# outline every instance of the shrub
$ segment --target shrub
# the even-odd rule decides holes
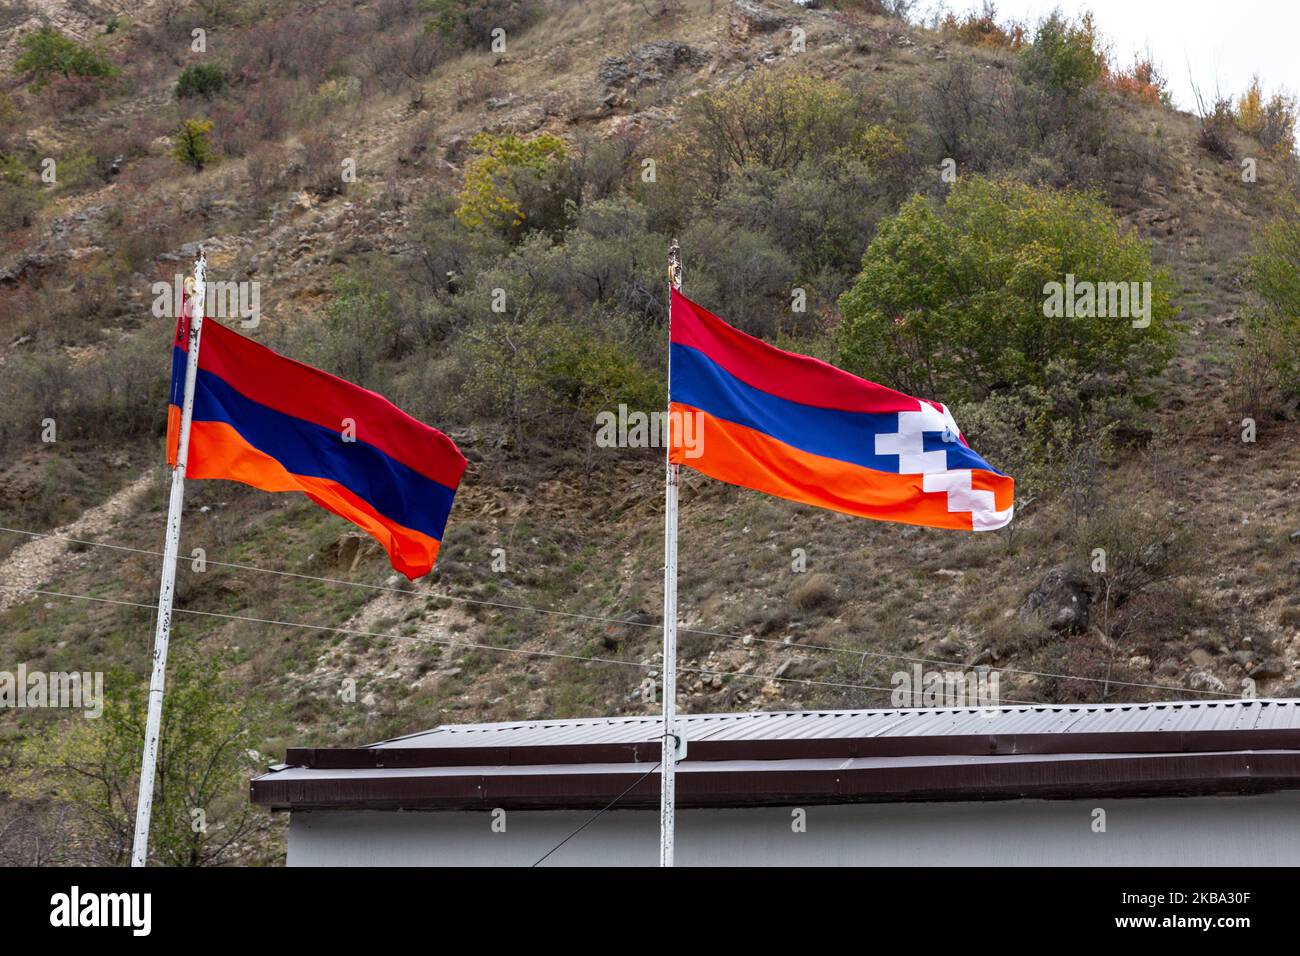
[[[479,133],[469,143],[475,157],[468,162],[455,216],[466,228],[487,228],[518,235],[527,220],[532,227],[554,226],[564,223],[564,200],[568,198],[563,187],[568,151],[563,141],[549,133],[526,141],[513,134]]]
[[[0,152],[0,232],[29,227],[32,223],[34,214],[40,203],[39,190],[17,157]]]
[[[1006,129],[999,117],[1012,110],[1016,102],[1011,80],[1000,73],[992,74],[979,68],[970,57],[956,56],[932,75],[921,92],[919,109],[935,142],[934,156],[953,159],[961,168],[976,172],[986,172],[1009,161],[1016,145],[1011,130]]]
[[[1138,434],[1142,410],[1135,401],[1103,376],[1083,377],[1072,363],[1054,359],[1046,369],[1045,382],[990,396],[980,401],[957,403],[952,411],[967,441],[998,469],[1015,477],[1018,505],[1026,506],[1040,496],[1060,496],[1075,521],[1092,513],[1100,501],[1104,469],[1123,440]]]
[[[1257,74],[1252,79],[1251,85],[1239,99],[1236,106],[1234,119],[1238,128],[1249,135],[1254,135],[1263,122],[1264,110],[1263,94]]]
[[[790,260],[765,232],[731,225],[703,217],[682,235],[684,248],[709,251],[690,272],[690,294],[704,302],[725,303],[725,313],[729,322],[752,334],[769,334],[776,330],[781,318],[790,315],[792,272]]]
[[[1231,102],[1223,98],[1216,99],[1211,107],[1207,107],[1198,90],[1194,88],[1200,129],[1198,139],[1199,146],[1219,159],[1231,160],[1234,156],[1232,134],[1236,126],[1236,120]]]
[[[638,208],[628,200],[606,200],[589,206],[562,246],[544,233],[532,233],[493,262],[494,248],[466,246],[446,250],[444,262],[456,263],[455,292],[443,307],[447,326],[458,334],[452,347],[437,350],[451,355],[455,367],[447,370],[460,420],[506,426],[517,449],[530,440],[550,438],[550,448],[572,443],[574,436],[590,437],[594,414],[624,401],[634,408],[654,409],[663,407],[663,375],[649,372],[663,361],[663,326],[646,322],[633,308],[617,308],[624,300],[636,304],[639,289],[654,282],[654,302],[662,313],[662,238],[649,238],[640,225]],[[429,366],[429,356],[415,351],[407,365]],[[504,311],[497,311],[497,290],[504,290]]]
[[[412,238],[415,244],[415,263],[421,286],[440,301],[447,302],[455,295],[474,285],[479,269],[508,251],[507,239],[495,233],[482,230],[466,230],[454,217],[456,198],[434,192],[415,213]]]
[[[862,136],[867,125],[856,98],[840,85],[805,74],[758,74],[748,80],[690,100],[683,130],[677,137],[669,166],[680,183],[704,192],[709,198],[717,198],[726,182],[747,166],[757,165],[776,170],[791,170],[808,158],[827,156],[841,150],[860,152],[864,146]]]
[[[398,350],[398,331],[392,315],[391,298],[388,292],[377,288],[366,277],[344,276],[336,279],[334,285],[336,296],[326,308],[320,336],[315,350],[321,357],[320,364],[329,371],[353,382],[373,388],[382,387],[375,374],[376,366],[383,360],[393,356]]]
[[[343,178],[342,151],[338,137],[322,130],[305,134],[293,168],[297,175],[299,188],[322,198],[342,193],[346,185]]]
[[[7,93],[0,91],[0,133],[6,131],[12,126],[16,125],[21,117],[21,112],[17,105]]]
[[[614,136],[603,140],[589,134],[578,134],[573,162],[577,189],[584,203],[613,196],[631,177],[633,159],[636,151],[636,141],[629,136]]]
[[[457,112],[471,106],[475,110],[481,110],[488,99],[502,94],[507,88],[506,78],[502,75],[502,71],[494,67],[487,67],[458,76],[453,83],[453,101]]]
[[[1265,107],[1263,119],[1257,126],[1253,135],[1268,149],[1294,153],[1296,146],[1295,137],[1297,122],[1297,103],[1295,97],[1284,94],[1275,94]]]
[[[1104,87],[1122,95],[1131,96],[1154,105],[1169,105],[1171,102],[1166,79],[1149,55],[1135,57],[1133,65],[1125,69],[1117,69],[1106,63],[1100,81]]]
[[[224,90],[226,78],[221,66],[214,64],[197,64],[186,67],[179,76],[175,90],[178,99],[196,97],[210,98]]]
[[[956,183],[938,209],[918,195],[882,225],[864,256],[862,272],[839,301],[844,318],[838,334],[842,358],[851,370],[905,391],[951,401],[976,399],[1024,385],[1045,385],[1047,364],[1053,359],[1070,360],[1084,377],[1111,370],[1132,388],[1161,369],[1170,355],[1172,308],[1168,275],[1152,269],[1149,248],[1094,195],[1070,190],[1057,191],[971,176]],[[1076,314],[1103,310],[1079,308],[1074,316],[1045,317],[1050,282],[1064,282],[1067,275],[1094,283],[1150,282],[1149,327],[1135,328],[1129,318]]]
[[[491,31],[496,28],[504,29],[508,35],[524,29],[536,19],[538,11],[536,6],[523,0],[421,0],[420,9],[432,16],[425,22],[424,31],[442,38],[458,48],[465,49],[475,46],[487,46],[491,41]]]
[[[509,426],[517,452],[525,450],[530,439],[567,438],[591,428],[596,414],[625,402],[630,408],[650,411],[663,407],[663,382],[631,357],[625,343],[581,324],[539,315],[524,319],[480,322],[466,334],[463,356],[471,370],[464,387],[468,400],[479,403],[482,416]]]
[[[1288,368],[1294,364],[1290,358],[1294,350],[1288,349],[1286,335],[1277,329],[1262,326],[1248,318],[1246,339],[1234,350],[1230,376],[1231,386],[1230,407],[1242,416],[1255,419],[1257,423],[1271,419],[1282,419],[1295,405],[1295,376]]]
[[[566,233],[563,255],[570,276],[562,284],[580,293],[587,304],[606,304],[649,319],[663,314],[662,276],[666,259],[667,239],[646,230],[646,211],[629,197],[614,197],[583,205],[573,228]]]
[[[17,156],[10,155],[0,152],[0,182],[17,185],[28,182],[29,177],[27,171]]]
[[[168,127],[152,114],[132,118],[101,128],[88,147],[94,158],[97,173],[106,179],[113,174],[113,165],[119,161],[129,164],[138,159],[151,156],[153,152],[153,142],[168,131]],[[117,170],[121,172],[120,162]]]
[[[255,766],[252,749],[257,742],[250,729],[259,709],[243,699],[227,676],[231,661],[204,660],[192,649],[176,647],[168,676],[167,708],[162,726],[151,835],[151,856],[168,866],[214,865],[226,857],[261,821],[242,797],[244,783]],[[114,692],[105,702],[101,719],[51,725],[46,732],[24,741],[7,790],[27,799],[54,799],[70,810],[77,839],[68,842],[87,847],[98,865],[123,865],[129,857],[132,842],[140,753],[145,735],[147,684],[116,670],[105,679]],[[194,827],[197,810],[206,815],[208,826]]]
[[[818,304],[831,303],[848,285],[860,266],[863,252],[880,219],[895,208],[902,196],[904,180],[898,170],[881,173],[864,159],[833,162],[808,161],[786,173],[751,166],[729,182],[709,219],[753,233],[761,233],[772,250],[782,253],[782,261],[769,257],[773,277],[766,287],[773,308],[788,319],[800,317],[791,311],[791,281],[808,292],[807,320],[815,316]],[[705,235],[710,228],[699,224],[691,228]]]
[[[1080,525],[1077,532],[1078,561],[1099,575],[1103,600],[1109,598],[1112,608],[1120,607],[1139,594],[1172,579],[1195,571],[1205,554],[1198,544],[1201,538],[1184,518],[1174,515],[1163,501],[1117,503]]]
[[[105,79],[118,75],[121,71],[98,50],[70,39],[52,27],[43,27],[25,36],[20,42],[21,53],[15,62],[15,71],[33,76],[32,89],[41,89],[53,78],[60,76],[66,80],[77,78],[90,78]]]
[[[98,157],[85,150],[78,149],[70,151],[57,162],[57,186],[63,191],[74,191],[97,181],[101,182],[106,179],[107,165],[100,166]]]
[[[1279,92],[1266,101],[1261,89],[1259,79],[1255,76],[1250,87],[1237,102],[1234,120],[1238,129],[1256,139],[1266,150],[1288,152],[1295,149],[1295,140],[1297,103],[1293,96]]]
[[[991,0],[985,0],[980,11],[969,10],[963,18],[949,11],[939,25],[940,30],[956,37],[960,42],[979,46],[1018,50],[1025,44],[1026,30],[1024,25],[1014,22],[1003,25],[998,22],[996,6]]]
[[[1252,251],[1247,261],[1246,284],[1252,300],[1246,323],[1247,338],[1254,354],[1265,359],[1278,373],[1280,386],[1290,393],[1300,395],[1300,203],[1292,201],[1291,206],[1262,226],[1254,239]]]
[[[1095,88],[1067,96],[1021,71],[998,70],[968,56],[956,55],[925,81],[920,93],[918,110],[932,139],[931,161],[954,160],[963,173],[1005,174],[1031,182],[1083,186],[1099,181],[1111,190],[1117,182],[1127,182],[1159,168],[1165,159],[1162,141],[1148,129],[1128,120],[1123,110],[1107,108]]]
[[[1039,22],[1032,44],[1021,52],[1018,66],[1022,75],[1056,93],[1069,97],[1076,96],[1102,77],[1106,64],[1105,54],[1098,49],[1095,25],[1090,14],[1085,14],[1077,23],[1073,23],[1055,11]]]
[[[7,232],[11,230],[30,227],[34,221],[34,215],[40,204],[40,198],[35,188],[28,183],[16,183],[0,178],[0,232]]]
[[[836,599],[835,589],[831,577],[822,573],[813,573],[790,589],[790,599],[799,610],[806,613],[834,604]]]
[[[14,445],[25,440],[35,441],[41,421],[48,416],[57,419],[60,439],[136,439],[161,433],[165,420],[166,369],[157,361],[157,337],[147,333],[130,338],[109,350],[101,351],[82,363],[72,363],[61,349],[18,353],[9,359],[0,375],[0,441]]]
[[[447,44],[435,34],[416,31],[385,36],[381,35],[369,40],[363,61],[374,80],[385,92],[395,92],[409,86],[414,96],[422,96],[418,83],[432,72],[448,55]]]
[[[175,159],[197,171],[201,170],[215,159],[215,155],[208,141],[208,134],[213,130],[213,122],[195,119],[187,119],[182,122],[175,135],[172,154]]]

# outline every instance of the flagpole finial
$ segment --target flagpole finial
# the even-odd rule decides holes
[[[669,263],[668,269],[670,284],[673,289],[680,290],[682,281],[682,267],[679,244],[677,239],[673,238],[670,245],[668,257]]]

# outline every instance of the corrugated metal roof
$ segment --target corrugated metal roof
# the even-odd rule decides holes
[[[1030,796],[1139,795],[1266,791],[1300,787],[1300,699],[1203,701],[1091,705],[1023,705],[983,709],[901,709],[756,712],[683,716],[689,752],[678,768],[681,806],[801,805],[807,802],[933,799],[1001,799]],[[443,809],[474,807],[564,808],[606,806],[612,798],[649,807],[657,800],[661,718],[644,716],[447,725],[362,748],[289,748],[285,767],[251,781],[254,802],[286,808],[331,807]]]
[[[1265,699],[1082,705],[1022,705],[993,708],[782,711],[680,716],[688,741],[837,739],[845,738],[1114,733],[1189,732],[1300,729],[1300,699]],[[625,717],[560,719],[459,725],[450,724],[371,745],[382,749],[481,747],[514,747],[628,743],[659,739],[662,719],[656,716]]]

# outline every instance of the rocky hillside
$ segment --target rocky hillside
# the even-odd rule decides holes
[[[644,161],[666,165],[695,100],[764,75],[812,75],[872,104],[903,145],[897,179],[860,202],[873,210],[851,242],[859,259],[875,224],[912,193],[942,197],[940,135],[953,121],[934,112],[954,82],[994,83],[1013,74],[1018,53],[848,2],[820,10],[778,0],[483,3],[484,17],[423,27],[456,5],[407,0],[18,4],[0,17],[0,151],[23,167],[0,240],[0,388],[9,406],[0,427],[0,669],[111,670],[146,679],[166,501],[162,446],[170,318],[153,314],[154,282],[171,282],[202,245],[213,279],[259,283],[259,340],[377,388],[452,435],[470,459],[435,573],[408,586],[370,541],[302,499],[213,482],[190,483],[182,553],[205,549],[205,570],[183,563],[174,643],[216,660],[256,711],[257,750],[277,757],[286,745],[361,743],[448,722],[655,711],[662,571],[662,459],[654,449],[597,448],[589,405],[506,414],[511,390],[484,399],[465,356],[492,355],[500,340],[468,334],[473,290],[540,282],[520,249],[467,231],[449,212],[478,153],[476,135],[554,136],[584,161],[582,204],[630,202],[580,254],[572,230],[557,263],[559,285],[576,287],[625,268],[594,253],[633,249],[625,302],[592,306],[602,342],[639,342],[649,395],[662,399],[664,238],[684,224],[685,290],[725,317],[743,309],[711,261],[744,246],[741,238],[660,213]],[[1108,89],[1096,101],[1113,132],[1097,155],[1027,153],[1014,169],[976,154],[956,167],[1099,194],[1172,276],[1179,313],[1176,346],[1135,434],[1021,505],[1011,531],[973,536],[865,521],[795,505],[685,474],[681,518],[681,706],[685,711],[888,706],[900,670],[997,671],[1003,701],[1111,701],[1300,693],[1300,429],[1290,408],[1259,417],[1257,441],[1242,442],[1243,261],[1255,231],[1291,194],[1293,160],[1260,160],[1258,181],[1243,184],[1239,159],[1260,151],[1238,132],[1226,157],[1204,148],[1199,118]],[[14,68],[21,38],[44,22],[102,51],[119,69],[101,91],[54,81],[41,90]],[[1122,607],[1089,570],[1089,555],[1109,520],[1120,541],[1180,553]],[[841,276],[805,280],[815,303],[803,328],[755,328],[833,358]],[[212,161],[189,167],[173,156],[182,120],[210,119]],[[177,98],[177,77],[199,62],[220,63],[226,87],[209,97]],[[1,758],[53,724],[43,713],[0,725]],[[350,317],[383,314],[392,322],[345,334],[380,340],[365,356],[337,339]],[[243,860],[276,859],[274,829],[239,848]],[[38,182],[43,158],[55,158],[58,182]],[[504,51],[479,34],[504,23]],[[206,30],[207,53],[191,51],[192,30]],[[639,214],[649,225],[629,240],[623,228]],[[56,420],[57,441],[42,441],[44,419]]]

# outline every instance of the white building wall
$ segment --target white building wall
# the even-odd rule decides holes
[[[678,810],[676,860],[682,866],[732,865],[747,866],[854,865],[915,866],[1115,865],[1128,866],[1293,865],[1300,860],[1300,790],[1265,795],[1058,801],[1030,800],[957,803],[865,804],[806,807],[806,832],[793,832],[793,808]],[[290,866],[529,866],[591,817],[592,811],[519,811],[504,814],[505,832],[494,832],[491,812],[298,811],[291,815],[288,856]],[[658,811],[614,810],[603,815],[550,857],[544,865],[593,866],[656,865],[658,850]],[[1094,810],[1105,810],[1105,832],[1094,832]]]

